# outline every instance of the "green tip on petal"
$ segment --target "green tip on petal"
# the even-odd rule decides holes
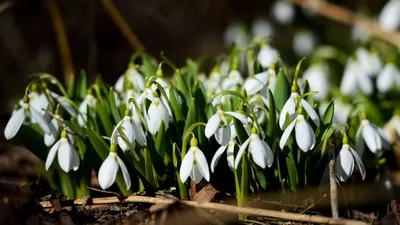
[[[345,134],[342,140],[343,144],[348,144],[348,138],[346,134]]]
[[[400,116],[400,107],[397,107],[394,112],[393,114],[396,116]]]
[[[163,63],[160,63],[156,71],[156,76],[158,76],[163,77],[162,64]]]
[[[61,138],[67,138],[67,129],[66,131],[65,127],[61,133]]]
[[[363,120],[367,120],[367,116],[365,112],[362,112],[361,115],[361,119]]]
[[[110,152],[115,152],[113,153],[117,152],[117,146],[114,142],[113,144],[111,144],[110,148]]]
[[[134,62],[129,62],[128,67],[129,68],[135,68],[135,66]]]
[[[251,132],[251,134],[257,134],[257,130],[256,127],[252,127]]]
[[[223,109],[221,104],[218,104],[216,108],[218,110],[222,110]]]
[[[133,89],[133,84],[130,82],[128,82],[127,85],[127,90]]]
[[[47,89],[47,84],[43,79],[41,82],[42,87],[45,89]]]
[[[38,88],[36,84],[32,84],[31,89],[32,92],[37,92],[38,90]]]
[[[291,88],[291,92],[293,93],[297,93],[297,78],[294,78],[294,80]]]
[[[300,103],[299,106],[297,110],[297,114],[300,115],[304,114],[303,113],[303,109]]]
[[[198,146],[198,140],[194,137],[192,137],[190,142],[190,146],[193,147]]]
[[[159,90],[158,89],[154,91],[153,95],[155,98],[159,98],[160,94],[159,95]]]
[[[27,103],[25,104],[29,103],[29,99],[28,95],[24,95],[23,99],[23,103]]]

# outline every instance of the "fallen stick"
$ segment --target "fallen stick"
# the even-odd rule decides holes
[[[194,201],[179,201],[179,203],[197,208],[227,212],[227,213],[244,214],[252,216],[258,216],[275,218],[285,220],[298,221],[312,223],[328,224],[343,225],[367,225],[367,223],[360,221],[351,220],[343,219],[335,219],[328,217],[309,215],[286,212],[264,209],[245,207],[241,207],[230,205],[223,204],[219,203],[202,203]],[[157,203],[172,204],[178,201],[175,200],[167,199],[162,199],[154,197],[140,196],[128,196],[125,200],[121,201],[116,197],[93,198],[93,204],[111,204],[128,202],[133,203],[148,203],[155,204]],[[50,201],[39,202],[44,208],[48,208],[52,207]],[[82,205],[83,201],[80,199],[78,199],[73,202],[75,206],[76,205]]]

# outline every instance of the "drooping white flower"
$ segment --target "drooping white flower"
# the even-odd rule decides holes
[[[58,103],[73,117],[77,117],[77,113],[75,109],[72,105],[70,100],[66,97],[65,96],[61,96],[53,92],[50,92],[50,95],[54,98],[55,98]]]
[[[58,157],[58,162],[61,168],[67,173],[72,169],[75,171],[79,168],[80,162],[79,154],[78,153],[71,142],[68,140],[67,131],[66,132],[65,128],[61,134],[61,136],[60,140],[55,143],[50,150],[47,157],[45,165],[46,169],[47,170],[48,170],[53,162],[56,155],[57,153]]]
[[[205,130],[205,134],[207,138],[210,138],[213,134],[217,142],[221,145],[227,145],[231,138],[231,129],[230,125],[227,121],[225,114],[233,117],[239,120],[244,124],[248,124],[247,120],[245,116],[237,112],[225,112],[222,110],[222,106],[217,106],[217,112],[212,116],[210,118],[207,123]]]
[[[193,137],[190,142],[190,146],[189,150],[183,158],[179,173],[181,181],[184,183],[187,179],[189,177],[197,183],[199,183],[203,178],[208,181],[210,180],[210,176],[208,164],[205,156],[202,151],[198,148],[198,143],[197,139]]]
[[[297,32],[296,32],[293,38],[293,43],[292,43],[294,51],[298,56],[306,56],[310,54],[314,49],[317,43],[317,42],[316,38],[312,32],[308,31],[299,31]]]
[[[251,32],[253,37],[254,38],[259,37],[263,38],[267,37],[269,39],[271,38],[274,32],[272,25],[265,19],[259,18],[252,22]]]
[[[56,114],[50,123],[51,123],[54,128],[53,132],[48,134],[49,133],[45,133],[44,136],[44,141],[45,145],[49,147],[50,146],[54,144],[60,134],[59,125],[59,124],[63,122],[63,120],[61,116],[57,114]],[[72,131],[70,127],[69,126],[65,126],[65,128],[68,132],[68,138],[72,145],[73,143],[74,145],[75,139],[74,135],[71,134]]]
[[[286,116],[288,113],[289,117],[289,122],[291,122],[295,119],[297,115],[296,110],[296,105],[300,98],[299,94],[296,92],[292,92],[291,95],[284,105],[281,112],[279,119],[279,124],[281,129],[285,129],[286,128],[285,119],[286,121]],[[320,126],[320,121],[318,116],[316,112],[312,106],[305,100],[301,98],[300,103],[301,105],[305,110],[312,120],[316,126]]]
[[[148,126],[149,132],[153,135],[155,135],[158,131],[163,121],[165,129],[166,131],[169,126],[169,113],[167,108],[157,95],[155,95],[153,100],[148,110],[146,118]]]
[[[331,84],[329,82],[329,77],[328,68],[326,64],[318,63],[319,64],[314,64],[305,70],[303,77],[302,82],[308,81],[309,85],[310,85],[311,91],[318,91],[318,93],[313,96],[316,100],[320,100],[326,98],[328,95],[330,91]]]
[[[378,75],[377,80],[377,88],[380,93],[385,93],[389,91],[393,88],[400,88],[400,70],[392,63],[387,63],[385,66]]]
[[[226,47],[230,47],[234,42],[239,48],[246,48],[250,40],[250,38],[243,24],[238,22],[234,22],[230,24],[229,24],[224,33],[224,43]]]
[[[123,92],[124,80],[125,78],[126,80],[126,81],[132,84],[133,89],[134,89],[138,91],[143,91],[145,88],[145,81],[143,77],[134,67],[135,66],[130,66],[127,70],[117,81],[114,86],[114,89],[119,92]]]
[[[276,73],[274,69],[270,68],[268,71],[256,74],[256,75],[247,78],[243,86],[248,96],[253,95],[259,92],[264,88],[267,87],[266,91],[267,90],[269,89],[273,92],[274,92],[276,81]]]
[[[341,92],[346,95],[350,95],[355,93],[359,91],[360,90],[364,93],[368,95],[371,95],[373,91],[373,84],[371,79],[362,67],[361,67],[359,62],[352,59],[347,64],[341,81],[340,88]]]
[[[284,0],[280,0],[278,1],[274,1],[274,2],[271,9],[273,11],[271,12],[273,17],[278,23],[283,24],[290,24],[294,20],[295,14],[295,6],[288,1]]]
[[[382,63],[379,57],[376,53],[372,53],[370,52],[366,49],[362,47],[357,49],[355,54],[358,62],[359,64],[359,69],[363,71],[366,75],[371,76],[375,76],[382,68]]]
[[[108,156],[103,163],[100,168],[98,174],[98,180],[100,187],[104,190],[109,188],[115,181],[117,174],[117,173],[120,168],[127,188],[127,190],[129,190],[131,186],[131,181],[130,176],[128,170],[126,166],[119,156],[118,156],[116,152],[110,152]],[[113,145],[110,147],[113,148]]]
[[[90,107],[91,109],[95,109],[96,105],[96,101],[97,101],[92,94],[87,94],[89,95],[86,95],[84,100],[82,102],[79,107],[79,111],[80,113],[78,116],[78,123],[82,128],[85,124],[85,120],[86,122],[88,118],[87,115],[87,108]]]
[[[380,155],[383,146],[383,142],[381,134],[375,125],[371,124],[369,120],[365,119],[365,115],[361,122],[360,126],[357,131],[356,136],[356,149],[359,154],[362,155],[364,154],[365,143],[370,151],[376,155]]]
[[[235,90],[236,86],[242,84],[243,84],[243,79],[239,71],[237,70],[233,70],[229,73],[228,77],[223,80],[222,84],[222,88],[225,90]]]
[[[117,124],[112,133],[111,138],[111,143],[118,143],[118,144],[123,151],[126,151],[130,149],[130,144],[132,144],[136,141],[142,146],[147,143],[146,142],[146,138],[143,130],[141,126],[137,125],[133,118],[129,116],[130,114],[129,110],[127,110],[123,119]],[[124,140],[125,137],[128,140]],[[128,143],[125,142],[127,141]]]
[[[269,168],[273,164],[274,158],[273,154],[270,148],[266,142],[260,139],[260,138],[255,128],[252,128],[251,134],[249,138],[241,145],[235,159],[235,168],[238,168],[240,162],[244,153],[247,148],[251,155],[253,160],[255,164],[264,169],[268,166]]]
[[[295,132],[295,139],[298,146],[302,151],[307,152],[315,147],[316,139],[314,132],[312,128],[305,119],[303,115],[299,114],[293,122],[287,127],[282,135],[279,145],[281,149],[283,149],[289,137],[293,130],[294,128]]]
[[[227,145],[221,145],[215,153],[212,159],[210,166],[212,172],[214,172],[215,168],[218,163],[220,158],[225,151],[226,151],[228,166],[229,166],[231,170],[233,170],[234,164],[234,151],[235,143],[236,132],[233,121],[232,121],[230,125],[231,131],[231,135],[230,140]]]
[[[361,159],[357,153],[353,148],[352,149],[348,143],[345,140],[339,154],[336,158],[335,162],[335,166],[336,174],[339,180],[345,183],[352,174],[354,169],[354,161],[355,161],[360,171],[363,180],[365,179],[366,175],[366,171],[363,163]],[[346,135],[343,139],[347,139]]]
[[[381,29],[385,31],[395,31],[400,25],[400,1],[396,0],[389,0],[384,6],[380,14],[378,19]]]
[[[263,68],[268,68],[272,66],[272,64],[276,62],[278,58],[278,51],[275,49],[267,45],[262,47],[261,48],[257,56],[257,59]]]

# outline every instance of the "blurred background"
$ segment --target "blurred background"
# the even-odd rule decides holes
[[[317,45],[326,44],[333,45],[347,53],[354,52],[357,40],[363,39],[363,31],[355,30],[350,26],[335,22],[309,10],[305,10],[286,1],[277,2],[256,0],[245,1],[233,0],[195,0],[191,1],[179,0],[174,1],[156,0],[148,1],[126,0],[117,0],[112,2],[148,52],[157,57],[162,52],[178,65],[182,65],[187,57],[196,58],[205,54],[216,55],[227,50],[230,43],[235,41],[240,45],[246,46],[255,35],[270,35],[270,43],[279,50],[285,61],[291,65]],[[0,2],[0,72],[1,76],[0,97],[1,128],[8,119],[14,103],[23,95],[24,88],[29,81],[28,75],[37,72],[46,72],[54,75],[62,80],[63,70],[55,33],[52,23],[54,20],[50,13],[49,2],[57,3],[65,28],[71,54],[71,59],[75,74],[82,70],[87,72],[89,79],[93,79],[96,73],[100,73],[108,83],[113,83],[126,70],[128,61],[134,49],[124,37],[116,24],[104,8],[103,1],[87,0],[78,1],[56,0],[11,0]],[[374,19],[387,1],[361,0],[335,0],[330,2]],[[304,48],[297,49],[292,47],[295,41]]]

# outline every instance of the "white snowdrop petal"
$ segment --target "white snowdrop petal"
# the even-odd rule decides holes
[[[117,138],[119,133],[118,127],[119,128],[124,121],[123,118],[115,127],[111,135],[111,145],[113,142],[114,144],[116,140],[117,142]]]
[[[260,81],[257,79],[253,77],[249,77],[245,82],[243,86],[247,94],[248,95],[250,96],[255,94],[261,90],[265,85]]]
[[[370,124],[366,124],[364,127],[364,129],[362,131],[362,135],[364,140],[366,144],[370,150],[372,152],[375,154],[379,154],[381,149],[382,149],[382,143],[381,138],[378,133]]]
[[[49,120],[48,122],[45,116],[47,114],[48,116],[48,113],[47,113],[44,115],[36,109],[32,107],[29,108],[32,116],[37,122],[41,128],[44,132],[50,134],[55,132],[55,129],[50,122]]]
[[[285,130],[281,137],[279,144],[280,149],[283,150],[284,147],[288,139],[294,128],[296,124],[296,120],[295,120],[290,123],[290,124]]]
[[[218,126],[216,131],[215,133],[215,137],[217,141],[220,145],[227,145],[229,143],[231,136],[231,134],[230,125],[226,125],[228,126],[220,127]]]
[[[205,136],[208,138],[210,138],[216,131],[218,127],[220,122],[220,118],[218,114],[219,113],[215,113],[208,121],[205,130]]]
[[[16,111],[13,114],[8,122],[4,131],[4,136],[5,136],[7,140],[9,140],[15,136],[18,132],[25,119],[25,116],[24,107],[22,107]]]
[[[100,187],[104,190],[109,188],[114,182],[116,178],[119,167],[117,161],[116,156],[117,158],[116,153],[110,153],[101,166],[98,173],[98,180]]]
[[[352,154],[350,153],[349,146],[344,144],[336,159],[335,166],[336,172],[339,179],[343,182],[347,181],[348,178],[352,175],[354,168],[354,160]]]
[[[373,84],[370,78],[366,76],[363,77],[358,79],[357,82],[358,80],[358,85],[362,92],[363,92],[368,95],[371,95],[373,92]]]
[[[224,145],[226,146],[220,146],[218,149],[215,153],[213,157],[210,165],[211,171],[213,174],[215,169],[215,168],[218,163],[220,158],[225,151],[228,146],[229,145]]]
[[[320,123],[320,119],[319,119],[318,115],[314,109],[306,100],[302,99],[301,98],[301,103],[303,107],[310,117],[316,126],[319,127]]]
[[[249,144],[250,140],[250,138],[248,138],[240,147],[235,159],[235,168],[237,169],[242,157],[242,156],[247,148]]]
[[[274,161],[274,157],[273,153],[271,149],[265,141],[262,141],[263,146],[265,151],[266,151],[267,162],[267,166],[270,167],[271,167]]]
[[[193,150],[189,149],[189,150],[184,157],[181,164],[179,175],[182,182],[183,183],[185,182],[191,173],[193,168],[194,156]]]
[[[381,12],[380,12],[378,20],[381,27],[384,31],[395,31],[400,25],[400,17],[398,16],[400,13],[400,3],[396,0],[389,0],[384,6]]]
[[[79,169],[80,163],[80,158],[78,153],[74,147],[72,151],[73,155],[73,159],[72,168],[75,172],[76,171]]]
[[[224,113],[233,117],[237,119],[242,122],[242,124],[246,125],[248,124],[247,117],[240,113],[236,112],[224,112]]]
[[[197,150],[195,152],[195,157],[197,164],[198,168],[202,175],[205,179],[205,180],[209,181],[210,179],[210,175],[208,165],[206,158],[204,154],[201,150],[197,148]]]
[[[340,88],[341,92],[346,95],[351,94],[352,94],[357,91],[357,73],[359,73],[359,69],[355,62],[351,62],[347,64],[341,81]]]
[[[114,89],[119,92],[122,92],[123,90],[124,75],[120,76],[114,86]]]
[[[350,148],[350,151],[354,158],[358,166],[360,173],[362,177],[362,180],[364,180],[366,176],[366,170],[364,165],[360,157],[357,153],[357,152]]]
[[[257,56],[257,59],[259,63],[260,63],[262,67],[267,68],[269,67],[277,60],[278,56],[278,52],[277,50],[272,48],[269,46],[265,46],[261,48]]]
[[[133,121],[132,125],[134,130],[136,141],[142,146],[146,144],[147,143],[146,138],[146,136],[141,126],[140,128],[136,123],[136,122]]]
[[[260,139],[257,135],[252,135],[252,140],[250,141],[250,145],[249,149],[250,149],[253,161],[260,167],[264,169],[265,169],[267,162],[267,154],[264,148],[263,144]]]
[[[72,151],[74,150],[72,146],[71,146],[66,138],[61,138],[60,143],[60,145],[58,151],[58,161],[61,168],[67,173],[72,169],[73,162],[74,156]]]
[[[121,158],[117,156],[117,160],[118,160],[119,167],[121,170],[125,183],[127,187],[127,190],[129,190],[131,186],[131,179],[127,168],[125,164],[121,159]]]
[[[198,165],[193,165],[193,168],[190,174],[191,181],[192,180],[194,180],[196,184],[200,183],[203,178],[203,176],[200,170],[199,169]]]
[[[291,96],[285,103],[282,109],[279,119],[279,123],[280,127],[282,130],[285,129],[285,125],[286,115],[288,112],[290,119],[290,123],[295,117],[296,113],[295,109],[296,105],[294,98],[294,97]]]
[[[60,142],[60,140],[54,144],[50,150],[47,157],[45,164],[46,171],[48,171],[48,170],[53,162],[60,145],[61,140]]]
[[[363,137],[362,132],[363,128],[362,124],[361,124],[357,131],[356,136],[356,149],[357,153],[361,156],[363,156],[365,149]]]
[[[296,142],[299,147],[302,151],[306,152],[310,150],[314,147],[315,143],[315,136],[314,132],[311,127],[303,117],[301,120],[296,123],[295,132]]]
[[[228,147],[226,151],[228,165],[232,171],[234,167],[234,153],[235,143],[236,142],[232,141],[230,143],[229,141]]]

